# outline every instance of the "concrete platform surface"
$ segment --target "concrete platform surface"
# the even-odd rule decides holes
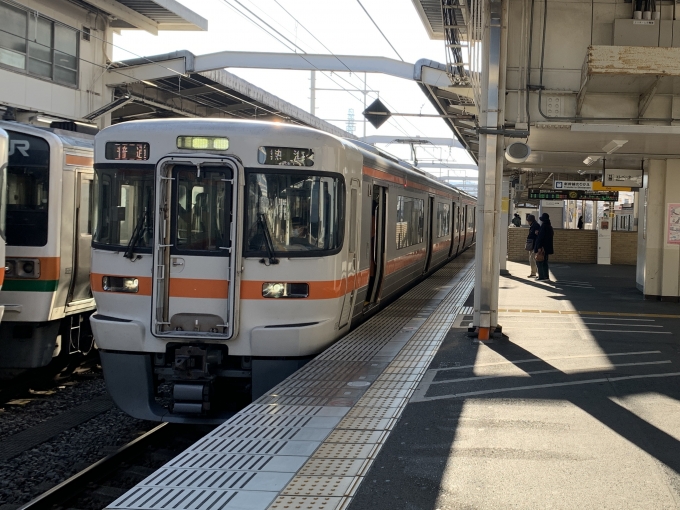
[[[645,301],[635,287],[635,267],[552,264],[552,283],[531,281],[527,265],[509,263],[510,275],[501,277],[500,319],[506,339],[483,345],[471,342],[464,327],[471,317],[459,315],[398,422],[348,507],[353,510],[405,509],[410,510],[489,509],[680,509],[680,304]]]

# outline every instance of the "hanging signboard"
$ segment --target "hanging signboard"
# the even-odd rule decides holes
[[[667,220],[667,237],[666,244],[680,245],[680,203],[668,203]]]
[[[565,204],[562,200],[542,200],[541,203],[542,207],[561,207]]]
[[[602,191],[576,190],[567,190],[561,191],[555,190],[529,189],[528,199],[553,200],[576,200],[597,201],[614,202],[618,201],[619,196],[618,192]]]
[[[642,187],[643,174],[643,170],[619,169],[607,169],[604,171],[603,184],[605,186],[616,186],[638,188]]]
[[[558,190],[593,190],[593,183],[590,181],[572,181],[558,180],[554,180],[553,185],[553,189]]]
[[[593,181],[593,191],[610,191],[629,192],[633,191],[631,187],[617,186],[604,186],[601,181]]]

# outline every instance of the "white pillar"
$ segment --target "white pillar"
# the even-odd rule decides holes
[[[510,180],[510,176],[502,176],[502,196],[500,228],[500,255],[499,259],[500,265],[500,274],[508,274],[507,265],[508,230],[513,207],[512,206]]]
[[[475,284],[473,325],[479,329],[479,340],[487,340],[498,324],[498,303],[500,260],[500,229],[502,224],[500,216],[502,167],[503,163],[503,136],[498,135],[503,126],[505,98],[505,66],[507,51],[507,0],[489,0],[483,11],[490,17],[483,21],[490,27],[485,33],[483,60],[481,72],[481,103],[479,110],[480,128],[478,201],[476,230],[478,233],[475,266]]]

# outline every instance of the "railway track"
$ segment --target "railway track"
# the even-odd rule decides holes
[[[210,426],[191,426],[163,423],[123,446],[108,456],[98,461],[20,507],[19,510],[73,509],[82,510],[99,510],[117,498],[214,428]]]

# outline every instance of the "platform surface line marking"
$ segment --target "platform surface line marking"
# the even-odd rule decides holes
[[[627,380],[657,378],[675,377],[680,376],[680,372],[672,372],[670,373],[648,374],[614,377],[610,377],[558,383],[551,383],[535,385],[529,385],[513,387],[474,391],[455,394],[441,395],[421,398],[420,402],[478,396],[492,394],[530,390],[591,384],[611,382],[617,382]]]

